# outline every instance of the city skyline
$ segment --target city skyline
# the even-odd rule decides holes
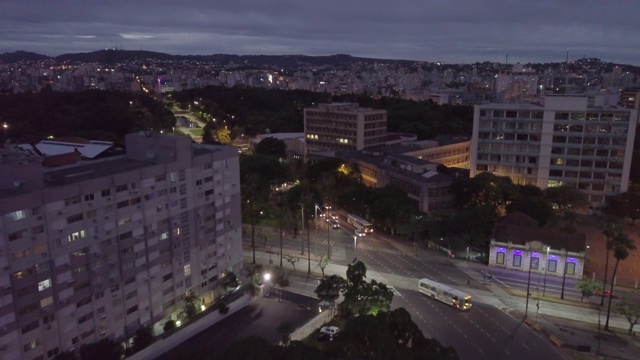
[[[218,3],[190,0],[187,4],[164,1],[133,3],[119,0],[91,5],[63,0],[53,6],[29,1],[0,3],[1,24],[0,53],[24,50],[51,56],[110,48],[153,51],[182,55],[234,54],[243,55],[328,55],[343,53],[362,57],[456,63],[491,61],[507,62],[554,62],[594,56],[605,61],[638,65],[640,30],[629,15],[640,10],[640,3],[613,4],[591,1],[563,3],[563,8],[550,0],[534,2],[493,0],[489,1],[423,2],[409,0],[393,3],[375,0],[364,7],[357,3],[301,1],[296,2],[278,1],[263,2],[252,0]]]

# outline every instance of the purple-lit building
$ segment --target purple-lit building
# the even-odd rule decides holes
[[[571,278],[581,279],[583,274],[586,253],[585,234],[568,234],[557,229],[546,226],[541,228],[536,220],[520,212],[516,212],[501,218],[497,223],[491,240],[489,258],[489,266],[516,270],[542,274],[549,276],[563,276],[563,269],[566,269],[566,277]]]

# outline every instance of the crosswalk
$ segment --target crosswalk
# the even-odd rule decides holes
[[[391,248],[387,248],[359,243],[358,242],[357,249],[359,251],[369,251],[400,256],[407,256],[408,254],[397,249]],[[351,249],[353,249],[354,245],[349,243],[342,245],[338,246],[338,241],[331,240],[330,244],[333,254],[342,251],[344,254],[344,247]],[[321,249],[322,246],[327,247],[327,240],[320,238],[313,238],[309,241],[318,249]]]

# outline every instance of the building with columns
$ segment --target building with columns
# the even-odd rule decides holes
[[[520,212],[515,212],[500,219],[497,223],[490,243],[489,266],[534,273],[550,276],[562,277],[565,268],[566,277],[578,279],[582,278],[584,270],[586,250],[585,234],[568,234],[551,227],[540,227],[536,220]]]

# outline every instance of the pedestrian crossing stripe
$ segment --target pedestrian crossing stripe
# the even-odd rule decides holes
[[[388,286],[388,289],[392,291],[395,296],[403,296],[392,286]]]

